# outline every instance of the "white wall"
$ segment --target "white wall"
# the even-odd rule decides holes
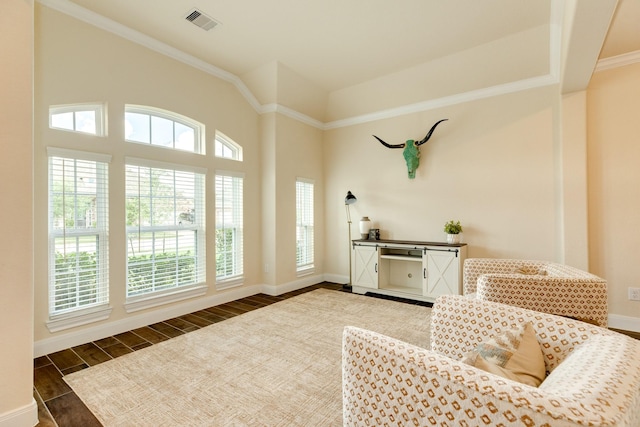
[[[33,39],[33,2],[21,0],[8,0],[3,2],[0,14],[0,81],[2,85],[2,95],[0,99],[0,145],[3,149],[0,164],[0,194],[2,198],[2,208],[0,212],[0,223],[4,224],[3,243],[0,247],[0,326],[0,426],[28,426],[37,424],[37,409],[33,396],[33,207],[32,195],[33,175],[32,159],[33,153],[32,117]]]

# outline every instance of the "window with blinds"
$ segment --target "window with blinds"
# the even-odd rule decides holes
[[[218,172],[215,177],[215,186],[216,200],[215,204],[216,214],[216,284],[218,289],[241,283],[243,278],[243,175],[232,172]]]
[[[147,160],[127,158],[125,167],[127,243],[127,298],[160,293],[203,283],[206,275],[205,248],[205,174],[201,171],[183,170],[178,166],[159,164]]]
[[[296,265],[298,274],[303,274],[312,272],[314,267],[314,182],[309,180],[298,178],[296,182]]]
[[[108,168],[109,156],[50,148],[48,152],[49,168],[49,312],[50,319],[60,315],[109,304],[108,234]]]

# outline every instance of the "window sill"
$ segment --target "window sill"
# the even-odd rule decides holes
[[[112,306],[99,306],[63,314],[52,317],[46,324],[47,327],[52,333],[108,319],[112,311]]]
[[[166,293],[147,295],[143,295],[129,298],[124,305],[126,312],[130,313],[171,303],[187,299],[205,295],[208,289],[206,285],[198,285],[190,288],[174,290]]]
[[[298,270],[297,271],[297,277],[302,277],[314,274],[315,272],[315,268],[313,267],[308,267],[310,268],[305,268]]]
[[[216,289],[219,290],[227,289],[235,287],[242,286],[244,283],[244,278],[242,277],[237,277],[232,279],[217,281],[216,284]]]

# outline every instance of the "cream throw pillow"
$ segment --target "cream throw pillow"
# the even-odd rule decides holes
[[[541,384],[545,377],[545,367],[544,358],[538,342],[531,322],[527,322],[519,327],[502,333],[480,344],[465,356],[463,362],[474,366],[485,371],[525,384],[537,387]]]

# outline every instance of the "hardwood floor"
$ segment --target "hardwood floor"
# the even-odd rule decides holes
[[[63,376],[138,350],[172,338],[230,318],[318,288],[323,288],[351,292],[339,284],[326,282],[274,297],[263,293],[206,309],[106,338],[67,349],[34,359],[34,397],[38,403],[39,421],[38,427],[56,426],[61,427],[84,427],[101,426],[101,424],[65,382]],[[618,331],[639,339],[640,333],[623,331]],[[400,300],[408,303],[427,304],[406,300]]]

